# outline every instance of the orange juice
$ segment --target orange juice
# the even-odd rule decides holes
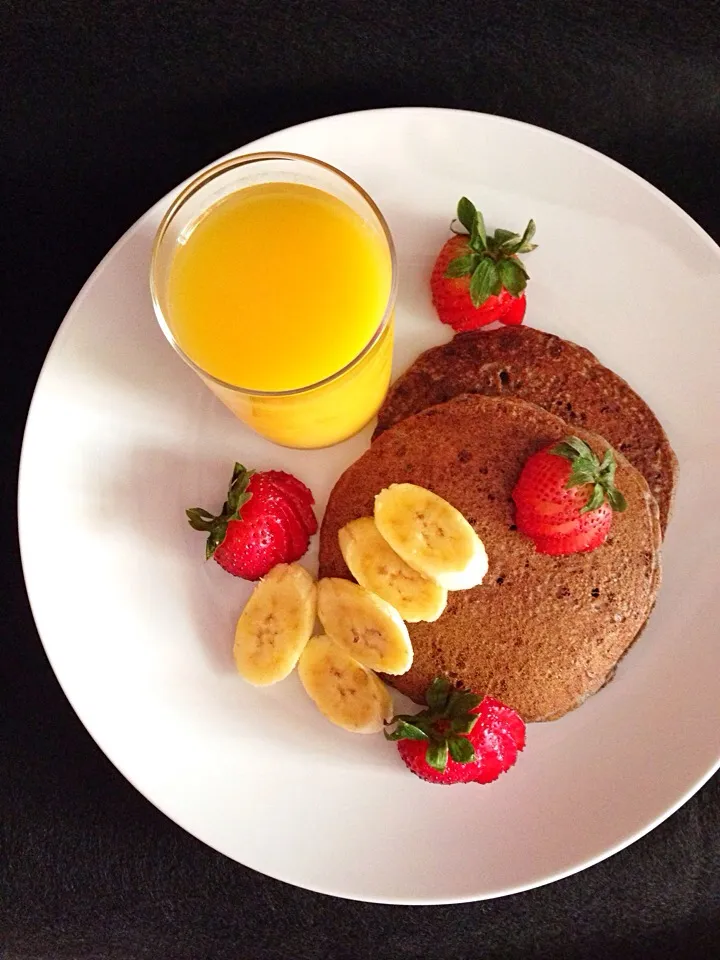
[[[261,391],[287,391],[317,383],[348,365],[361,351],[380,324],[390,291],[391,266],[386,247],[357,213],[339,199],[313,186],[288,183],[265,183],[239,190],[207,210],[176,250],[170,274],[169,299],[172,329],[181,347],[204,371],[230,384]]]
[[[239,417],[269,438],[291,446],[316,447],[336,442],[359,430],[376,413],[389,384],[392,347],[392,322],[382,323],[390,306],[393,283],[392,253],[386,234],[336,195],[303,182],[262,182],[233,191],[205,209],[178,234],[167,274],[163,313],[176,344],[201,372],[208,385]]]

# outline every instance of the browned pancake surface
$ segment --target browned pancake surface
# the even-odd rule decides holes
[[[560,717],[602,686],[647,619],[658,584],[660,530],[655,503],[642,476],[620,456],[616,482],[628,500],[628,512],[616,515],[607,544],[590,553],[555,558],[536,553],[532,542],[514,530],[511,492],[523,464],[532,453],[567,434],[567,424],[539,407],[519,400],[466,395],[408,418],[386,431],[339,479],[330,496],[321,529],[320,576],[350,577],[337,543],[337,530],[350,520],[372,513],[375,494],[393,482],[409,482],[427,487],[452,503],[466,516],[486,545],[490,567],[483,585],[468,591],[451,592],[447,609],[436,623],[408,624],[415,657],[412,669],[403,677],[387,678],[400,690],[419,702],[432,677],[443,673],[477,691],[493,695],[516,708],[527,721]],[[576,430],[601,456],[607,444],[595,435]]]
[[[664,430],[650,408],[623,379],[604,366],[585,348],[534,328],[522,326],[488,331],[481,330],[457,335],[450,343],[424,352],[391,388],[379,413],[375,438],[392,425],[410,415],[464,393],[479,393],[491,396],[512,396],[532,402],[561,417],[574,428],[583,427],[603,436],[642,473],[658,503],[663,531],[666,527],[673,500],[677,471],[677,461]]]

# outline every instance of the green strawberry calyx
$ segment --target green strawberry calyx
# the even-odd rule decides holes
[[[236,462],[234,468],[226,499],[220,514],[216,516],[203,508],[190,508],[186,510],[186,516],[191,527],[196,530],[209,533],[206,545],[206,559],[210,559],[217,548],[225,538],[229,522],[242,519],[240,511],[244,505],[253,495],[247,489],[249,482],[255,471],[246,469],[242,464]]]
[[[438,676],[432,682],[426,692],[427,709],[413,715],[397,715],[389,721],[384,732],[386,739],[393,741],[407,739],[427,742],[425,759],[429,766],[441,772],[446,769],[448,757],[461,764],[471,762],[475,759],[475,751],[472,743],[464,734],[470,733],[479,717],[471,711],[480,704],[483,698],[469,691],[454,688],[446,677]]]
[[[537,245],[531,242],[536,230],[534,220],[530,220],[522,235],[499,228],[491,235],[487,233],[482,214],[468,198],[462,197],[457,206],[457,221],[467,230],[469,252],[450,261],[445,271],[445,278],[471,277],[469,291],[473,305],[477,308],[486,302],[491,295],[498,295],[504,287],[512,296],[518,296],[525,290],[529,276],[518,254],[531,252]]]
[[[578,437],[568,436],[548,451],[552,454],[563,457],[571,463],[571,471],[566,484],[567,489],[588,484],[592,484],[592,490],[586,503],[581,510],[582,514],[598,509],[606,499],[613,511],[622,512],[626,510],[627,504],[625,497],[615,486],[616,460],[612,449],[608,448],[601,463],[590,447]]]

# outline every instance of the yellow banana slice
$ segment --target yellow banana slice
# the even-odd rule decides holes
[[[238,672],[250,683],[257,686],[270,685],[283,679],[291,673],[311,634],[315,623],[317,592],[313,579],[303,567],[296,563],[277,565],[259,582],[240,616],[235,633],[234,656]]]
[[[394,551],[411,567],[449,590],[469,589],[481,583],[488,569],[487,555],[483,543],[461,513],[445,500],[417,484],[392,484],[375,497],[374,519],[380,533]]]
[[[350,522],[339,531],[338,538],[341,552],[350,571],[359,584],[391,604],[406,622],[436,621],[444,611],[447,601],[447,591],[442,586],[413,569],[395,552],[380,534],[372,517],[364,517]]]
[[[333,578],[323,578],[318,583],[318,616],[327,634],[355,659],[368,668],[389,674],[398,675],[406,673],[412,663],[413,652],[406,625],[393,606],[375,594],[348,580]]]
[[[384,722],[390,720],[393,714],[392,700],[387,689],[377,676],[350,656],[347,652],[327,636],[315,636],[309,640],[298,662],[298,673],[305,690],[323,715],[333,723],[351,732],[360,733],[375,733],[382,731]]]

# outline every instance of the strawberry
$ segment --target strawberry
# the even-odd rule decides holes
[[[534,538],[537,552],[552,555],[570,554],[580,552],[590,552],[603,544],[609,533],[612,523],[612,510],[606,502],[599,507],[580,518],[580,527],[571,534],[556,532],[546,535],[539,535]]]
[[[506,311],[500,319],[503,324],[508,325],[520,325],[523,321],[526,309],[526,298],[524,293],[522,293],[513,299]]]
[[[415,715],[397,715],[388,725],[396,725],[392,732],[385,731],[387,740],[398,741],[399,754],[407,767],[417,776],[432,783],[449,784],[473,782],[488,783],[513,766],[525,743],[525,725],[517,713],[492,697],[482,698],[471,692],[453,688],[446,677],[438,677],[430,685],[426,695],[427,709]]]
[[[275,565],[296,559],[284,520],[275,512],[269,512],[261,497],[247,502],[241,517],[227,521],[224,537],[210,554],[222,568],[232,575],[253,581],[263,578]],[[211,530],[208,542],[214,537]]]
[[[281,489],[274,482],[269,476],[270,472],[265,472],[254,474],[249,483],[248,489],[256,499],[261,501],[266,516],[275,518],[280,522],[288,542],[288,555],[293,554],[293,560],[302,556],[306,551],[309,537],[303,521],[292,499]]]
[[[487,235],[482,215],[468,199],[464,197],[458,202],[457,219],[468,232],[456,234],[445,242],[435,262],[430,281],[433,303],[442,322],[448,324],[457,332],[475,329],[497,320],[508,325],[522,324],[526,306],[524,291],[529,277],[517,254],[530,252],[537,246],[531,242],[535,232],[535,222],[530,220],[522,236],[507,230],[497,229],[493,235]]]
[[[309,537],[317,533],[318,523],[313,510],[314,498],[309,488],[296,477],[286,472],[272,470],[265,473],[268,478],[280,488],[293,503]]]
[[[236,462],[225,503],[220,514],[215,516],[203,508],[190,508],[186,512],[191,528],[208,533],[205,558],[213,557],[228,573],[249,580],[256,580],[264,576],[278,563],[291,563],[303,556],[307,549],[311,533],[318,529],[311,505],[314,501],[308,488],[289,474],[277,471],[257,473]]]
[[[592,551],[605,542],[611,528],[613,511],[622,512],[627,508],[625,498],[615,486],[616,461],[612,450],[608,448],[601,463],[590,447],[581,439],[571,436],[534,454],[526,461],[512,494],[516,507],[515,523],[519,531],[533,539],[537,552],[555,555]]]
[[[538,514],[530,508],[516,508],[516,526],[527,536],[534,538],[553,536],[565,536],[582,532],[583,526],[583,517],[578,514],[575,518],[563,521],[557,521]]]

